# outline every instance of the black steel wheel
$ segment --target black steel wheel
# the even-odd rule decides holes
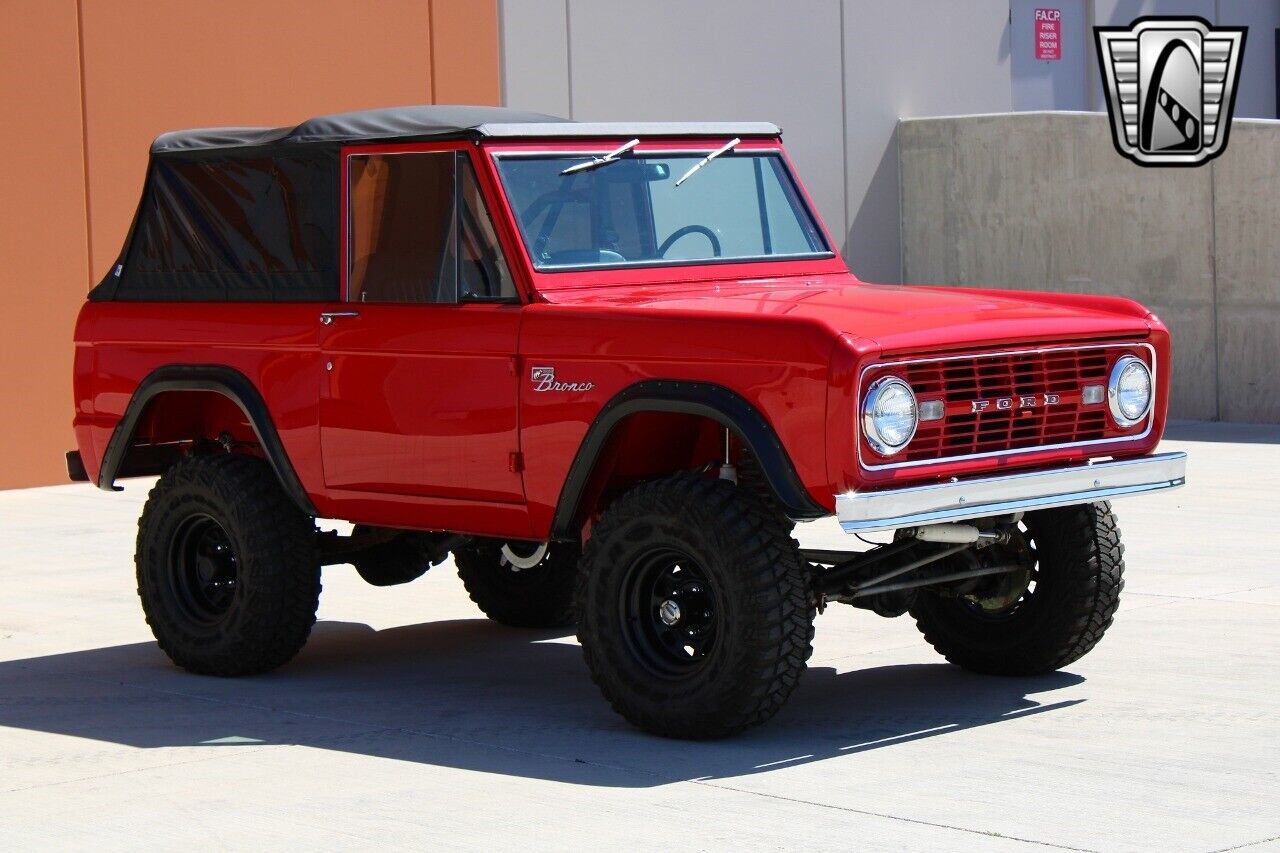
[[[497,622],[514,627],[546,629],[567,627],[574,624],[573,591],[580,550],[574,542],[535,543],[480,539],[474,539],[454,549],[455,563],[468,594],[485,615]]]
[[[681,678],[703,666],[716,645],[719,605],[708,577],[695,558],[679,550],[657,548],[652,553],[642,556],[627,567],[619,604],[623,611],[619,614],[627,647],[639,663],[657,678]]]
[[[1023,676],[1041,674],[1061,668],[1081,658],[1099,642],[1114,618],[1123,584],[1123,551],[1118,526],[1108,503],[1103,502],[1027,513],[1008,543],[987,548],[965,559],[979,559],[995,564],[1020,566],[1020,570],[983,579],[951,591],[920,591],[910,610],[926,640],[951,663],[982,673]]]
[[[202,513],[196,513],[180,522],[171,542],[169,557],[170,571],[167,576],[174,602],[193,624],[213,625],[226,617],[234,603],[239,579],[239,560],[230,537],[216,519]]]
[[[594,529],[581,560],[576,598],[579,614],[578,635],[591,676],[613,708],[637,727],[665,736],[696,739],[723,737],[770,719],[782,706],[797,685],[811,651],[814,604],[806,569],[787,527],[759,509],[754,500],[730,482],[690,473],[644,483],[612,502]]]
[[[290,660],[303,646],[314,622],[320,588],[320,567],[313,520],[296,508],[280,487],[268,464],[244,455],[187,457],[170,468],[152,489],[139,522],[136,557],[138,591],[147,621],[162,650],[178,665],[197,673],[230,676],[265,672]]]

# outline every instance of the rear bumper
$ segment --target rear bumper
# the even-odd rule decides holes
[[[66,451],[66,461],[69,479],[73,482],[88,482],[89,478],[79,450]]]
[[[1176,452],[1092,464],[881,491],[853,492],[836,496],[836,518],[846,532],[889,530],[903,527],[985,517],[1023,511],[1078,504],[1179,487],[1185,483],[1186,453]]]

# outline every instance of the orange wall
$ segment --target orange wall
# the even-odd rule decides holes
[[[0,488],[66,481],[62,453],[73,447],[71,385],[72,325],[89,280],[86,240],[84,160],[76,2],[72,0],[46,3],[6,2],[0,28],[0,110],[9,129],[0,203],[0,279],[4,310],[0,323]]]
[[[70,336],[75,314],[88,288],[102,277],[119,252],[141,190],[148,145],[158,133],[176,128],[224,125],[291,125],[314,115],[364,108],[419,103],[500,103],[496,0],[221,0],[217,3],[178,3],[171,0],[47,0],[41,3],[5,2],[5,26],[0,28],[0,108],[34,145],[11,144],[5,204],[0,205],[0,256],[4,261],[12,323],[1,337],[0,397],[9,411],[0,428],[0,489],[66,481],[62,452],[71,448]]]

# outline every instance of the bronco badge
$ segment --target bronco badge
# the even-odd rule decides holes
[[[534,392],[558,391],[563,392],[584,392],[592,390],[595,386],[593,382],[563,382],[557,381],[554,367],[548,366],[534,366],[531,370],[531,377]]]

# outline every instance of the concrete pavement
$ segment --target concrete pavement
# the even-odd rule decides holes
[[[819,618],[815,654],[803,684],[774,722],[735,740],[704,744],[663,741],[629,729],[599,698],[570,635],[509,630],[481,618],[447,564],[407,587],[369,588],[347,566],[325,569],[320,625],[296,662],[268,676],[233,681],[191,676],[172,667],[150,638],[133,593],[132,542],[147,483],[134,481],[118,496],[75,485],[0,493],[0,848],[371,848],[597,849],[601,847],[991,850],[1280,850],[1280,540],[1280,428],[1186,423],[1161,447],[1191,452],[1188,488],[1116,503],[1127,547],[1127,587],[1117,622],[1098,649],[1060,674],[1027,680],[974,676],[946,664],[925,645],[910,622],[835,605]],[[804,545],[832,548],[843,540],[833,523],[821,522],[799,528]]]

